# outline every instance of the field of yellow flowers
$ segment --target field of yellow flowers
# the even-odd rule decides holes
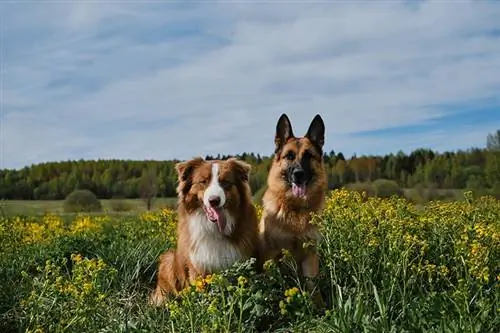
[[[175,211],[164,210],[132,216],[67,216],[47,215],[43,217],[18,216],[0,218],[0,332],[250,332],[260,331],[281,332],[498,332],[500,325],[500,202],[490,197],[474,199],[467,194],[464,200],[450,203],[432,202],[418,209],[404,199],[394,197],[390,199],[367,198],[355,192],[336,190],[328,197],[326,209],[313,219],[321,228],[324,238],[319,244],[322,266],[318,286],[326,303],[324,308],[315,307],[300,278],[294,273],[295,263],[285,256],[284,264],[289,266],[286,272],[268,261],[265,274],[256,274],[252,260],[236,264],[230,269],[198,280],[178,298],[157,309],[148,306],[147,297],[154,284],[157,257],[164,250],[175,245]]]

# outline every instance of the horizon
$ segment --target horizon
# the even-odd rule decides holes
[[[328,150],[323,149],[323,156],[327,155],[333,151],[336,156],[343,155],[346,161],[350,161],[353,157],[360,158],[383,158],[389,156],[396,156],[401,153],[408,157],[413,153],[419,150],[429,150],[435,154],[443,155],[449,153],[454,154],[463,153],[467,153],[473,150],[487,151],[487,147],[481,147],[473,146],[466,148],[458,148],[454,150],[449,150],[439,151],[426,148],[417,148],[410,151],[404,151],[400,150],[395,152],[391,152],[382,154],[358,154],[355,152],[351,155],[347,155],[341,151],[336,151],[332,149]],[[56,160],[52,160],[42,161],[22,166],[18,168],[0,168],[0,171],[18,171],[26,168],[30,168],[39,165],[55,163],[54,164],[64,163],[83,162],[117,161],[122,162],[159,162],[186,161],[187,159],[174,158],[168,159],[141,159],[119,158],[76,159]],[[207,156],[215,158],[218,156],[223,157],[229,157],[240,156],[244,154],[258,156],[263,159],[274,157],[274,152],[270,154],[263,154],[252,152],[241,152],[236,154],[224,154],[220,153],[195,155],[188,159],[199,157],[206,159]]]
[[[341,3],[316,4],[290,3],[272,4],[152,2],[144,3],[93,2],[63,3],[0,3],[1,59],[0,170],[25,168],[34,164],[82,160],[184,160],[196,156],[241,154],[245,152],[272,156],[276,123],[282,112],[289,115],[295,135],[303,136],[315,114],[321,114],[326,124],[325,152],[342,152],[344,156],[383,155],[426,149],[441,153],[486,147],[486,136],[500,128],[500,19],[500,3],[466,1],[455,3],[394,1],[390,3]]]

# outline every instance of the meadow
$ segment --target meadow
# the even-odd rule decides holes
[[[432,201],[419,208],[404,198],[386,198],[366,197],[357,192],[340,189],[330,193],[324,211],[313,218],[324,236],[318,245],[322,262],[318,286],[326,302],[326,307],[315,307],[301,279],[296,276],[294,262],[287,255],[281,264],[289,267],[283,271],[277,263],[267,262],[263,274],[255,273],[252,260],[235,264],[232,268],[198,280],[179,297],[158,308],[149,307],[147,298],[155,282],[155,272],[158,254],[175,245],[176,213],[168,208],[156,208],[152,211],[117,215],[60,214],[56,211],[43,214],[6,215],[0,218],[0,332],[248,332],[264,331],[275,332],[497,332],[500,324],[500,201],[490,197],[476,198],[466,191],[463,200],[447,202]]]
[[[23,215],[41,215],[52,214],[63,215],[64,213],[63,206],[64,200],[0,200],[0,213],[8,216]],[[141,199],[100,199],[104,212],[111,214],[122,213],[128,213],[135,214],[147,211],[145,202]],[[153,202],[152,209],[157,210],[168,207],[175,207],[177,198],[156,198]]]

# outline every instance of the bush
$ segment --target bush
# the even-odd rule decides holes
[[[419,183],[412,188],[408,193],[408,199],[414,203],[419,204],[423,204],[430,201],[451,201],[457,199],[456,195],[454,191],[449,189],[438,189],[436,185],[431,182],[426,189],[423,184]]]
[[[127,212],[132,211],[134,207],[128,202],[124,200],[118,199],[112,199],[110,202],[111,209],[116,212]]]
[[[396,182],[392,180],[383,179],[379,179],[373,182],[373,187],[375,192],[375,196],[383,198],[387,198],[392,196],[394,195],[399,196],[403,196],[403,191]]]
[[[455,200],[457,199],[455,194],[453,190],[446,189],[442,189],[444,190],[439,191],[436,196],[429,200],[451,201]]]
[[[94,193],[89,190],[75,190],[67,196],[64,202],[63,206],[64,212],[70,213],[89,212],[102,212],[102,207],[101,203],[97,198]]]
[[[430,189],[427,189],[427,192],[423,184],[419,183],[412,188],[412,189],[408,191],[408,199],[414,203],[417,204],[424,204],[427,200],[427,193],[428,195]]]
[[[428,182],[427,187],[427,192],[425,197],[426,201],[430,201],[437,200],[439,196],[439,193],[437,184],[432,182]]]
[[[346,184],[345,186],[348,190],[355,191],[361,194],[364,192],[369,197],[375,196],[375,192],[373,187],[370,183],[356,182],[358,183],[354,183]]]
[[[493,186],[493,187],[491,191],[491,195],[496,198],[499,199],[500,199],[500,182],[496,182]]]

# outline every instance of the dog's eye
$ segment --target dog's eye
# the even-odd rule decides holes
[[[308,159],[312,158],[313,155],[312,155],[310,151],[305,151],[302,156],[303,156],[303,159]]]
[[[209,182],[205,179],[201,179],[203,180],[199,180],[198,183],[201,184],[205,185]]]
[[[295,158],[295,153],[293,151],[289,151],[286,155],[286,157],[285,155],[286,159],[290,160],[294,160]]]

